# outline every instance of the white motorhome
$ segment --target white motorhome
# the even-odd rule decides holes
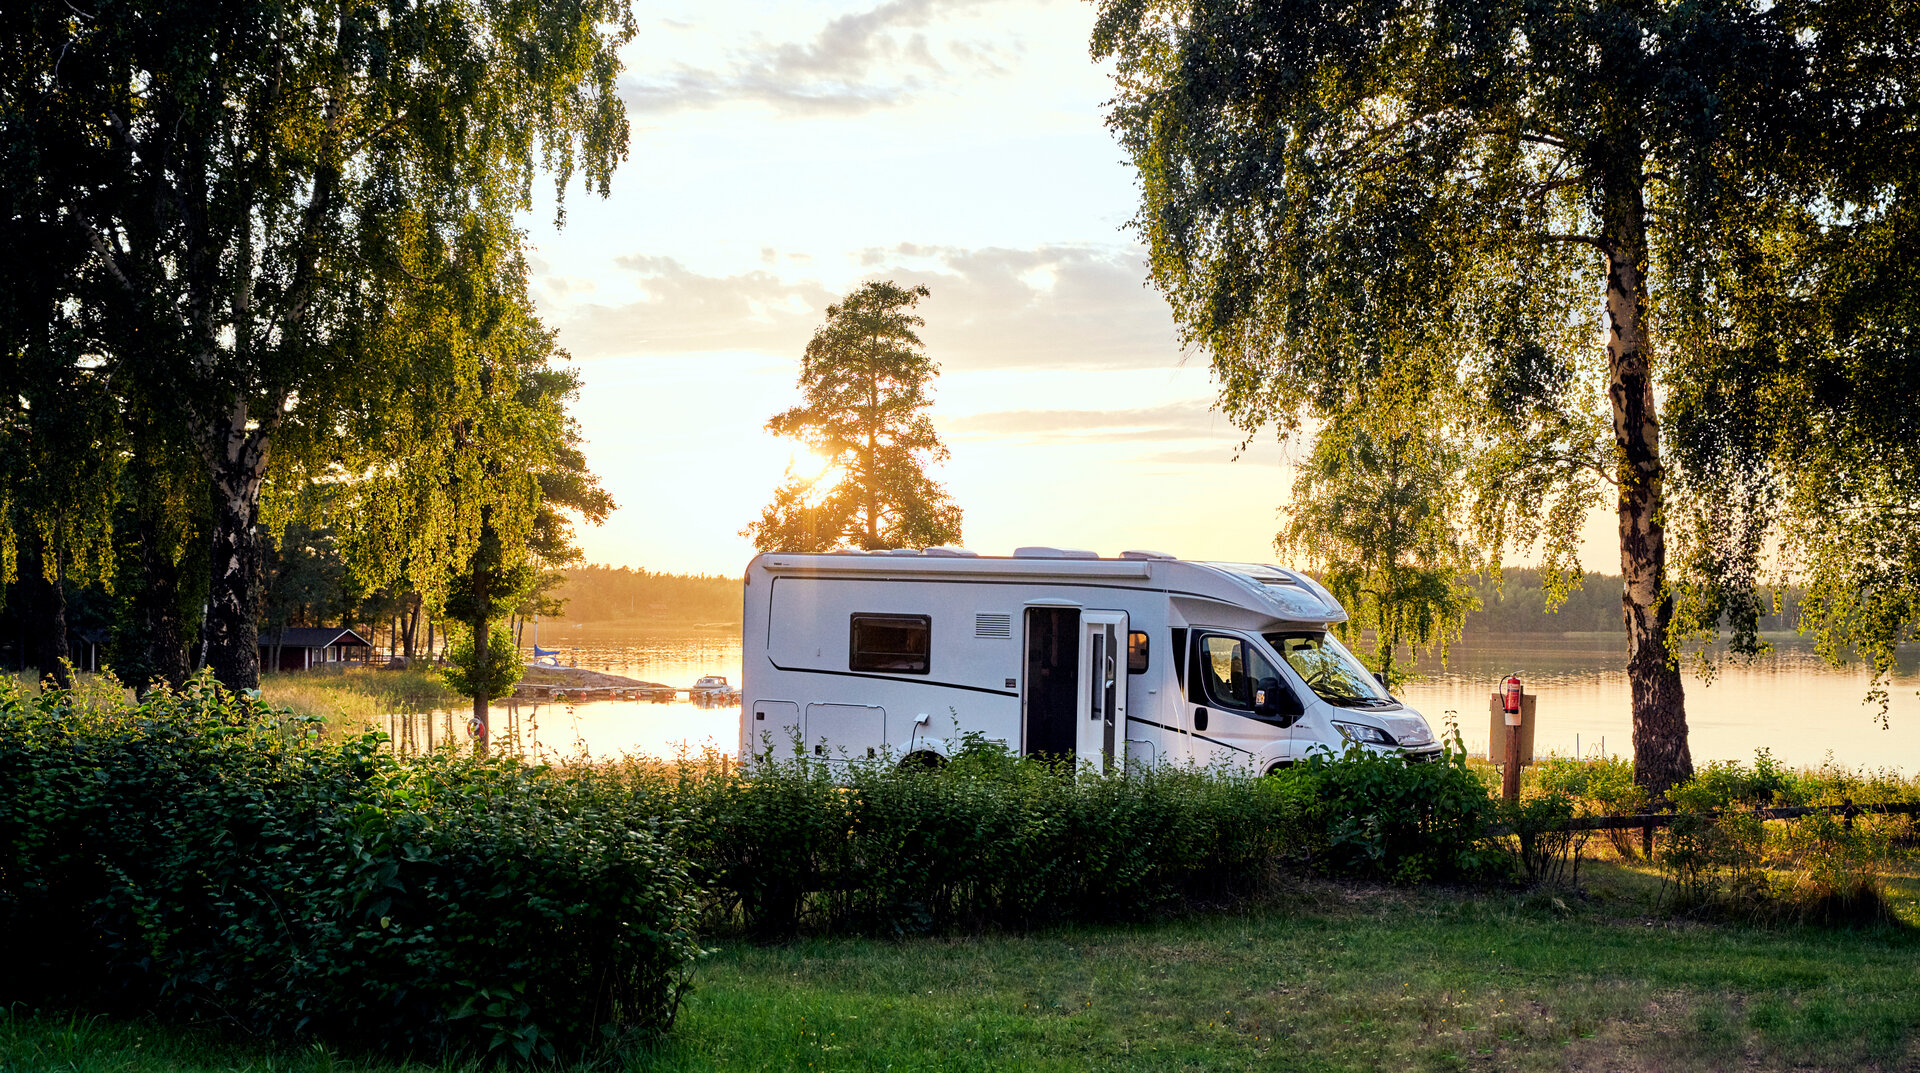
[[[893,756],[907,763],[939,762],[973,732],[1023,753],[1069,757],[1104,768],[1162,762],[1228,763],[1262,773],[1321,750],[1342,751],[1351,743],[1428,760],[1442,751],[1424,717],[1395,699],[1328,630],[1347,613],[1323,587],[1304,574],[1274,566],[1183,561],[1155,552],[1129,551],[1114,559],[1074,550],[1032,547],[998,558],[950,548],[867,553],[759,554],[745,576],[741,741],[747,754],[798,736],[807,752],[829,759]]]

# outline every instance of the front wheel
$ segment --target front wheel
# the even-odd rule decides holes
[[[1273,764],[1266,770],[1265,775],[1270,777],[1278,774],[1292,766],[1292,761],[1281,761]]]

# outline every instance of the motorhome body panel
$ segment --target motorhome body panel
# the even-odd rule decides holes
[[[1179,671],[1189,630],[1234,629],[1259,644],[1260,631],[1289,626],[1321,628],[1346,617],[1343,608],[1310,579],[1278,568],[1169,560],[1037,559],[844,554],[759,556],[748,568],[744,606],[742,740],[746,752],[797,741],[806,753],[827,758],[950,753],[966,734],[978,734],[1018,750],[1070,755],[1104,765],[1184,761],[1270,764],[1292,759],[1295,744],[1284,726],[1212,716],[1222,731],[1194,724],[1208,712],[1187,697]],[[1070,703],[1075,726],[1060,724]]]

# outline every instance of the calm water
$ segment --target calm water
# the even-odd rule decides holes
[[[1836,670],[1820,662],[1805,641],[1789,640],[1754,665],[1727,665],[1710,685],[1688,669],[1685,695],[1695,762],[1722,759],[1750,760],[1756,748],[1767,747],[1779,761],[1816,767],[1828,757],[1848,767],[1895,768],[1910,775],[1920,769],[1920,676],[1910,655],[1891,684],[1888,727],[1882,730],[1877,707],[1863,703],[1868,678],[1863,669]],[[1631,731],[1623,642],[1616,637],[1576,637],[1457,646],[1445,671],[1411,682],[1400,692],[1439,729],[1452,711],[1470,750],[1484,751],[1488,738],[1488,698],[1504,675],[1517,671],[1538,701],[1537,750],[1541,753],[1630,753]],[[516,731],[524,748],[536,754],[609,756],[629,751],[658,757],[711,745],[729,754],[738,750],[738,706],[703,708],[686,701],[667,703],[597,701],[573,704],[496,702],[493,709],[496,737]],[[703,674],[720,674],[740,683],[741,651],[738,636],[709,634],[681,636],[625,635],[582,630],[542,637],[542,644],[563,646],[563,661],[634,678],[685,687]],[[424,722],[416,719],[413,739],[425,744]],[[435,741],[444,740],[449,723],[436,720]]]
[[[1756,748],[1767,747],[1776,759],[1797,766],[1818,766],[1829,756],[1846,767],[1893,767],[1910,774],[1920,770],[1920,678],[1910,653],[1889,686],[1888,727],[1882,729],[1878,706],[1864,703],[1869,677],[1863,668],[1833,669],[1818,658],[1807,640],[1775,641],[1773,652],[1752,664],[1724,664],[1710,685],[1689,665],[1684,676],[1691,749],[1697,764],[1712,760],[1751,760]],[[1463,737],[1470,750],[1483,752],[1488,744],[1489,698],[1506,673],[1519,673],[1528,692],[1538,695],[1536,752],[1631,754],[1630,692],[1625,672],[1624,641],[1619,637],[1583,636],[1459,646],[1452,652],[1447,669],[1406,685],[1401,694],[1439,728],[1450,711],[1456,713]]]
[[[731,755],[738,752],[739,705],[704,707],[685,699],[664,703],[625,701],[553,702],[497,701],[491,705],[491,722],[496,741],[516,740],[522,750],[532,755],[610,757],[627,752],[667,758],[682,748],[694,753],[709,745]],[[685,688],[703,675],[722,674],[736,686],[740,683],[741,649],[739,635],[707,633],[676,636],[621,634],[583,630],[541,634],[541,647],[560,647],[562,662],[637,679]],[[461,742],[466,741],[464,714],[436,713],[432,741],[444,741],[450,727]],[[418,748],[428,745],[427,719],[416,716],[410,727],[396,722],[387,729]]]

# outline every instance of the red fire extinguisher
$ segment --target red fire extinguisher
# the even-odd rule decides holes
[[[1516,673],[1507,677],[1503,683],[1503,707],[1507,725],[1517,726],[1521,724],[1523,686]]]

